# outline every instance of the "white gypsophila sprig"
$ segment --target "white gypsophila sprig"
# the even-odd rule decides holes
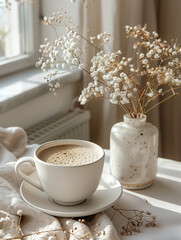
[[[72,21],[71,17],[67,16],[67,12],[62,8],[59,8],[61,9],[57,12],[53,12],[50,17],[44,16],[44,17],[42,21],[42,24],[49,26],[59,27],[61,26],[65,27],[63,26],[70,26],[68,25],[73,24]]]
[[[118,59],[121,54],[121,51],[114,52],[110,52],[106,54],[101,50],[97,55],[92,58],[92,66],[90,69],[90,74],[93,80],[88,86],[88,87],[83,90],[79,100],[81,104],[84,104],[92,98],[93,96],[101,98],[104,97],[108,99],[111,103],[116,104],[124,105],[129,103],[129,99],[133,97],[133,96],[136,91],[133,91],[132,86],[133,86],[132,77],[124,72],[122,70],[126,70],[132,60],[131,58],[127,59],[124,56],[119,62]]]
[[[65,28],[67,33],[61,37],[57,37],[57,40],[53,42],[47,42],[39,48],[42,53],[42,58],[37,62],[37,66],[41,67],[44,72],[49,71],[49,69],[54,69],[54,73],[48,73],[46,78],[49,83],[50,90],[54,92],[60,87],[59,83],[54,84],[50,81],[62,72],[58,70],[60,66],[64,71],[80,68],[91,76],[91,82],[83,89],[78,101],[83,105],[94,98],[106,98],[112,103],[120,106],[133,118],[146,113],[164,101],[176,95],[178,90],[181,86],[181,62],[180,60],[181,48],[177,41],[172,41],[171,44],[160,38],[157,32],[148,32],[147,25],[141,26],[139,25],[134,27],[125,26],[127,36],[134,39],[132,56],[127,58],[121,55],[121,50],[114,52],[107,48],[110,38],[110,34],[106,32],[86,38],[69,26]],[[55,29],[54,23],[57,15],[54,14],[54,18],[48,19],[44,19]],[[95,54],[92,58],[87,58],[88,48],[90,46]],[[161,100],[151,106],[150,103],[161,96]]]
[[[90,36],[90,41],[93,45],[95,47],[98,49],[100,49],[106,45],[110,48],[109,45],[107,45],[110,40],[111,34],[107,33],[109,32],[104,32],[102,33],[101,33],[96,36]]]
[[[167,93],[171,92],[171,97],[176,94],[174,89],[181,86],[180,76],[181,77],[180,71],[181,63],[177,56],[177,55],[181,53],[181,49],[177,42],[172,45],[174,46],[169,45],[166,41],[162,41],[158,34],[155,32],[150,33],[146,30],[148,26],[143,27],[139,26],[132,27],[126,26],[126,31],[128,36],[137,39],[133,46],[134,52],[133,57],[128,59],[124,57],[120,60],[114,58],[114,53],[105,54],[104,52],[101,52],[92,59],[91,76],[94,82],[96,81],[105,86],[104,91],[109,93],[109,102],[122,106],[125,111],[129,112],[132,117],[137,116],[138,113],[146,113],[146,108],[151,101],[155,100],[158,96],[162,96]],[[83,92],[84,96],[84,100],[83,102],[79,99],[82,104],[85,104],[90,98],[85,98],[85,88]],[[136,65],[134,59],[136,56]],[[107,97],[107,93],[103,95]]]
[[[181,84],[180,78],[181,76],[180,71],[181,63],[178,57],[180,55],[181,51],[180,45],[176,42],[169,45],[167,41],[163,41],[156,32],[149,33],[146,29],[147,28],[146,24],[143,28],[140,25],[133,27],[126,26],[126,29],[128,36],[137,39],[133,46],[137,55],[137,71],[140,75],[146,79],[146,81],[142,82],[143,87],[141,92],[139,96],[140,110],[136,111],[142,111],[146,112],[150,111],[145,109],[151,101],[156,99],[159,96],[171,92],[171,94],[168,98],[169,98],[177,94],[175,92]],[[167,100],[166,96],[165,100]]]
[[[107,44],[109,40],[110,34],[106,32],[99,34],[95,37],[89,37],[89,39],[85,38],[76,31],[70,26],[66,25],[65,28],[65,33],[63,36],[59,37],[55,26],[61,22],[63,22],[64,15],[60,12],[56,13],[58,14],[54,13],[49,17],[45,17],[42,23],[51,27],[55,30],[57,38],[56,40],[50,42],[46,37],[45,44],[40,44],[40,52],[42,56],[36,64],[36,67],[40,67],[44,72],[48,72],[45,78],[49,85],[49,89],[55,94],[57,89],[62,86],[60,85],[62,84],[52,81],[56,78],[59,82],[59,78],[61,81],[61,74],[65,72],[71,71],[77,68],[82,69],[90,74],[89,70],[92,63],[88,61],[87,54],[87,48],[86,44],[89,44],[92,48],[96,48],[96,51],[100,51],[104,44]],[[66,15],[66,21],[68,19]],[[96,41],[92,40],[96,38]],[[67,13],[63,12],[65,15]],[[69,24],[71,21],[69,19]]]
[[[48,42],[48,39],[45,39],[45,44],[40,45],[40,51],[42,54],[42,56],[36,64],[36,67],[40,67],[44,72],[49,72],[49,70],[53,70],[51,72],[47,74],[45,78],[49,84],[50,88],[53,92],[60,86],[60,83],[50,83],[50,81],[60,77],[62,73],[78,68],[82,68],[86,67],[82,64],[82,61],[83,63],[81,50],[79,42],[80,38],[79,34],[71,30],[69,30],[66,35],[65,35],[61,38],[59,38],[52,42]]]

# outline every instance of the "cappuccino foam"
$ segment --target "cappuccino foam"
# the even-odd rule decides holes
[[[98,158],[98,154],[94,148],[78,145],[57,145],[59,146],[54,146],[46,149],[40,152],[38,156],[38,158],[48,163],[59,165],[70,166],[74,166],[87,164],[96,161]]]

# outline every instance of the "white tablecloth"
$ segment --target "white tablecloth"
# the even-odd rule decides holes
[[[160,158],[158,160],[158,172],[157,177],[154,182],[149,188],[142,190],[124,190],[122,195],[115,205],[123,209],[137,209],[142,210],[149,211],[157,217],[157,226],[155,227],[143,228],[141,233],[136,233],[131,236],[121,236],[120,239],[124,240],[181,240],[181,162]],[[116,228],[118,233],[121,232],[120,216],[114,217],[113,222]],[[109,150],[106,150],[106,157],[105,162],[104,171],[109,172]],[[109,208],[106,212],[110,218],[113,214],[113,210]],[[121,221],[125,221],[124,217]]]

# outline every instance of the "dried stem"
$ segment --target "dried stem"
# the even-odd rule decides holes
[[[156,217],[154,216],[152,216],[151,212],[147,211],[147,212],[141,210],[133,209],[134,210],[115,208],[117,207],[113,206],[114,211],[112,219],[113,220],[116,214],[117,213],[118,213],[123,217],[127,219],[127,224],[123,226],[122,225],[122,230],[121,234],[124,235],[131,235],[136,232],[141,232],[141,229],[144,225],[144,223],[146,227],[155,227],[156,225]],[[128,216],[122,212],[127,212],[132,213],[132,216]]]
[[[153,106],[145,112],[146,114],[153,109],[162,103],[173,97],[179,93],[175,93],[171,95],[159,102]]]

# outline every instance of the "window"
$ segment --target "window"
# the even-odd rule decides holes
[[[38,4],[37,0],[35,4],[36,5],[32,6],[28,3],[21,5],[16,1],[12,1],[11,9],[9,10],[0,7],[0,76],[25,68],[34,64],[37,59],[38,48],[39,44],[38,37]]]

